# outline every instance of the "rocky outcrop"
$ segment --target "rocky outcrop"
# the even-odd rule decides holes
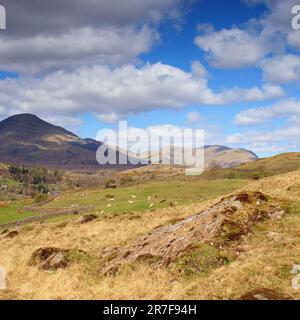
[[[82,224],[90,222],[98,218],[96,215],[90,214],[92,215],[85,215],[81,217],[78,219],[78,223]]]
[[[238,194],[229,196],[223,199],[202,212],[188,217],[176,223],[162,226],[154,230],[149,234],[139,239],[128,247],[101,253],[104,260],[104,273],[108,274],[115,272],[119,265],[124,262],[147,261],[155,267],[166,267],[187,251],[200,243],[215,243],[219,246],[238,240],[244,235],[251,231],[251,227],[258,222],[268,219],[279,219],[284,213],[279,204],[272,199],[268,199],[265,195],[259,192],[243,192]]]
[[[260,301],[267,300],[292,300],[292,298],[281,293],[275,290],[263,288],[258,288],[260,289],[253,290],[246,293],[239,298],[239,300],[262,300]]]
[[[5,233],[4,238],[12,239],[13,238],[19,235],[19,232],[15,230],[16,231],[13,231]]]
[[[87,255],[84,251],[75,249],[64,249],[49,247],[41,248],[33,252],[33,253],[29,261],[29,266],[37,266],[41,269],[46,270],[52,270],[64,268],[68,267],[75,259],[87,257]]]

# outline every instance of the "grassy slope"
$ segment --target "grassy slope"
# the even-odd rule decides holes
[[[17,186],[20,184],[16,181],[11,179],[0,179],[0,185],[8,185],[6,186],[11,187]]]
[[[229,169],[222,169],[216,170],[212,172],[205,172],[202,176],[203,179],[217,178],[221,179],[230,177],[236,179],[244,179],[261,178],[295,171],[300,170],[300,153],[287,153],[285,154],[281,154],[273,157],[260,159],[260,160],[243,164],[235,168]]]
[[[179,205],[202,201],[213,198],[219,195],[229,193],[240,188],[249,182],[242,180],[232,180],[228,181],[218,180],[216,181],[194,181],[186,182],[180,181],[147,183],[147,184],[117,189],[97,189],[84,191],[76,193],[70,193],[48,204],[47,207],[56,207],[58,208],[63,206],[68,207],[74,205],[81,207],[92,205],[94,206],[94,210],[103,211],[107,214],[120,214],[135,211],[146,211],[153,202],[153,209],[169,207],[171,202],[172,204]],[[115,201],[109,201],[105,195],[110,195],[114,197]],[[133,204],[128,202],[133,200]]]
[[[257,177],[271,176],[296,170],[300,170],[300,153],[289,153],[259,160],[256,162],[247,163],[233,169],[224,169],[211,172],[206,172],[201,176],[187,182],[184,181],[150,182],[136,186],[114,190],[94,189],[76,193],[68,193],[61,196],[58,200],[48,204],[46,207],[53,207],[55,208],[77,206],[85,206],[92,205],[94,208],[93,212],[99,212],[104,211],[105,214],[119,214],[136,211],[144,211],[148,209],[150,204],[153,203],[153,209],[169,207],[172,204],[186,204],[201,201],[212,198],[221,194],[229,193],[247,184],[246,179]],[[29,212],[19,214],[17,211],[18,207],[22,206],[23,202],[18,202],[0,207],[0,223],[5,223],[19,220],[35,215]],[[109,202],[105,197],[106,194],[112,194],[115,198],[116,202]],[[68,217],[56,218],[53,221],[68,219]],[[137,195],[137,198],[131,198],[131,194]],[[134,203],[128,203],[129,200],[134,201]],[[16,182],[9,181],[10,185]],[[152,200],[147,200],[150,195]]]
[[[68,193],[46,206],[51,207],[70,206],[74,204],[81,206],[94,204],[93,212],[104,210],[105,214],[100,216],[97,221],[84,225],[79,225],[74,222],[62,223],[67,217],[53,219],[53,223],[44,225],[36,224],[23,227],[20,236],[10,240],[0,240],[0,265],[4,265],[9,273],[9,289],[1,294],[6,298],[23,298],[27,299],[38,298],[121,299],[149,298],[154,299],[217,299],[235,299],[249,290],[264,287],[278,290],[299,300],[300,293],[290,287],[293,276],[290,272],[295,264],[300,264],[299,256],[300,248],[299,234],[300,216],[300,171],[285,174],[267,178],[254,182],[234,180],[216,181],[165,182],[155,182],[140,186],[113,190],[94,189],[77,193]],[[220,195],[234,191],[241,187],[250,190],[258,190],[282,199],[289,205],[288,215],[278,221],[268,221],[258,224],[251,234],[245,237],[239,245],[239,256],[226,265],[220,266],[183,276],[169,269],[157,271],[144,264],[127,266],[120,274],[113,278],[101,276],[97,260],[75,264],[66,270],[61,270],[49,274],[26,265],[33,250],[43,246],[52,246],[83,249],[94,257],[98,257],[101,250],[107,247],[123,246],[127,243],[161,225],[197,212],[218,199]],[[233,171],[242,177],[246,177],[255,172],[279,173],[291,171],[300,167],[300,154],[287,154],[243,165]],[[0,208],[0,219],[9,213],[13,217],[14,209]],[[116,199],[108,209],[105,196],[109,193],[114,195]],[[170,202],[179,202],[178,206],[170,207]],[[155,204],[152,210],[148,208],[150,202]],[[129,204],[128,199],[137,201],[133,204]],[[214,254],[208,250],[207,257]],[[131,194],[137,195],[135,199],[131,198]],[[147,201],[149,194],[153,198]],[[132,211],[140,211],[138,215]],[[161,204],[162,199],[168,200]]]
[[[135,299],[140,298],[163,299],[204,299],[235,299],[249,290],[264,287],[277,290],[300,300],[300,292],[292,289],[291,282],[294,275],[290,274],[294,264],[299,264],[300,244],[299,240],[300,208],[299,201],[300,172],[295,172],[255,182],[244,188],[254,190],[260,189],[268,194],[280,196],[288,205],[288,212],[285,217],[277,221],[266,221],[258,224],[252,232],[243,238],[237,249],[240,253],[239,256],[225,265],[183,276],[169,269],[155,270],[145,264],[130,265],[115,277],[104,277],[100,275],[98,262],[92,258],[89,262],[76,263],[67,269],[49,273],[28,266],[27,262],[33,250],[43,246],[52,246],[83,249],[96,259],[102,249],[109,247],[122,246],[158,226],[199,211],[216,200],[207,200],[201,203],[144,212],[133,219],[134,215],[128,214],[108,218],[102,217],[92,223],[81,225],[71,222],[67,224],[33,225],[22,228],[20,236],[13,239],[0,241],[0,254],[0,264],[4,265],[9,275],[9,289],[2,293],[5,298],[45,299],[50,298],[61,299],[65,298],[98,299]],[[208,251],[206,255],[214,254]]]
[[[150,205],[153,203],[152,209],[169,207],[171,205],[177,205],[198,202],[231,192],[240,188],[249,182],[242,180],[231,180],[229,181],[194,181],[186,182],[180,181],[148,183],[143,185],[117,189],[104,189],[100,188],[87,190],[79,192],[70,192],[61,196],[43,207],[48,208],[86,207],[92,204],[91,213],[100,213],[103,211],[104,215],[117,215],[130,212],[142,212],[148,210]],[[0,223],[6,223],[15,221],[36,215],[29,212],[19,214],[18,209],[26,202],[22,202],[15,202],[8,204],[0,209]],[[109,201],[106,197],[108,194],[114,196],[115,201]],[[58,217],[52,221],[58,221],[68,219],[68,217]],[[69,216],[70,220],[75,216]],[[137,198],[132,198],[133,194]],[[129,201],[135,201],[130,204]],[[147,199],[150,195],[151,199]],[[29,205],[28,201],[25,204]]]
[[[25,200],[20,200],[22,201],[17,201],[9,202],[11,201],[2,202],[0,206],[0,224],[2,223],[6,223],[21,220],[35,215],[31,212],[19,212],[19,209],[31,203],[31,201]]]

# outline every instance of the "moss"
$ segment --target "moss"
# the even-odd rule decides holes
[[[222,226],[222,230],[220,234],[220,238],[223,240],[227,241],[231,241],[239,239],[244,233],[243,230],[240,225],[230,220],[225,220]]]
[[[199,244],[194,248],[190,250],[179,258],[170,268],[172,269],[173,273],[175,273],[186,276],[191,276],[197,274],[197,275],[201,274],[205,275],[212,270],[230,262],[230,258],[226,251],[220,251],[214,246],[207,244]]]
[[[76,263],[89,262],[91,258],[90,257],[88,254],[81,250],[73,249],[72,249],[67,253],[66,258],[70,263]]]

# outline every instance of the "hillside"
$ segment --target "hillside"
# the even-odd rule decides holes
[[[5,266],[9,276],[7,290],[1,292],[2,297],[12,299],[198,299],[248,299],[257,295],[273,299],[279,298],[300,299],[299,291],[292,289],[291,282],[295,275],[290,272],[295,264],[299,263],[299,236],[300,210],[299,198],[300,172],[294,172],[264,179],[243,186],[241,190],[226,190],[230,194],[225,196],[223,192],[230,183],[222,180],[223,189],[218,196],[216,185],[211,189],[214,193],[207,198],[201,199],[194,194],[190,203],[172,206],[149,208],[149,203],[161,204],[161,196],[170,198],[175,191],[175,198],[182,198],[179,190],[186,190],[186,197],[190,196],[189,183],[183,188],[174,181],[173,191],[164,187],[158,193],[158,185],[140,186],[110,192],[110,196],[106,198],[106,191],[97,189],[78,193],[68,193],[44,206],[58,209],[61,205],[73,207],[94,203],[99,207],[90,207],[89,214],[93,216],[85,223],[78,216],[70,215],[68,219],[61,217],[42,223],[37,223],[18,228],[16,233],[5,233],[0,236],[0,252],[7,253],[0,256],[0,265]],[[128,199],[138,203],[134,210],[123,213],[118,209],[117,214],[113,214],[114,206],[118,207],[120,201],[126,203]],[[202,195],[208,187],[203,181],[189,182],[195,185],[194,191]],[[64,264],[57,264],[55,252],[66,259]],[[100,207],[109,211],[105,214],[100,213]],[[203,228],[203,218],[206,222],[208,228]],[[103,204],[97,202],[102,198],[106,199]],[[174,240],[177,247],[171,247]],[[109,267],[109,275],[104,272]],[[157,199],[155,193],[160,194]]]
[[[205,161],[205,168],[208,169],[213,165],[216,165],[223,168],[230,168],[235,167],[244,163],[253,162],[257,161],[259,159],[256,154],[249,150],[245,149],[235,149],[227,147],[221,146],[206,146],[204,151]]]
[[[249,171],[254,172],[261,172],[268,176],[270,175],[274,175],[300,170],[300,152],[296,152],[294,153],[286,153],[280,154],[272,157],[260,159],[259,158],[256,162],[243,164],[236,168],[238,171],[245,172]]]
[[[40,165],[63,168],[98,168],[100,167],[96,160],[96,152],[101,143],[92,139],[83,139],[77,136],[73,133],[62,128],[51,124],[31,114],[20,114],[8,118],[0,122],[0,162],[5,163],[9,163],[29,165]]]
[[[250,179],[257,180],[262,178],[276,175],[295,171],[300,170],[300,153],[294,152],[296,153],[287,153],[278,155],[271,157],[260,159],[242,164],[233,168],[218,168],[204,172],[201,176],[202,179]]]
[[[96,160],[96,152],[101,143],[92,139],[83,139],[71,132],[42,120],[35,115],[27,114],[20,114],[8,118],[0,122],[0,162],[29,165],[40,165],[64,168],[95,168],[104,168],[108,166],[100,166]],[[238,165],[245,162],[254,161],[258,159],[256,155],[250,151],[242,149],[233,149],[223,146],[205,146],[205,165],[208,169],[212,164],[220,166],[224,168]],[[171,165],[174,161],[174,157],[168,148],[160,151],[163,159],[167,158],[171,158]],[[129,164],[127,167],[134,167]]]
[[[208,169],[213,166],[224,168],[229,168],[237,166],[243,163],[256,161],[259,158],[254,153],[248,150],[244,149],[234,149],[224,146],[212,145],[208,145],[204,147],[204,154],[205,168]],[[150,152],[145,152],[141,155],[141,159],[147,160],[151,165],[151,159],[159,159],[159,161],[154,164],[169,163],[172,165],[182,165],[181,161],[178,164],[175,154],[181,154],[183,161],[184,161],[185,154],[191,154],[191,151],[187,149],[182,149],[177,147],[171,146],[173,147],[166,147],[156,152],[148,153]],[[193,155],[195,155],[195,151],[193,151]]]

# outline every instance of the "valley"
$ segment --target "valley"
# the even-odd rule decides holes
[[[0,211],[0,265],[4,266],[8,274],[8,288],[0,293],[1,297],[7,299],[238,299],[257,291],[266,295],[299,299],[299,293],[290,286],[293,276],[290,272],[294,265],[298,263],[300,210],[300,189],[299,158],[297,154],[288,154],[266,159],[231,169],[220,169],[204,172],[203,176],[187,178],[179,169],[175,172],[169,168],[155,167],[155,178],[147,180],[148,170],[132,169],[129,180],[127,171],[106,174],[115,181],[113,187],[107,185],[107,180],[102,178],[98,186],[79,187],[78,180],[87,180],[86,173],[73,173],[76,177],[75,184],[60,184],[58,193],[36,202],[36,197],[2,201]],[[108,274],[104,271],[117,257],[140,241],[160,228],[179,224],[193,215],[202,215],[216,204],[230,196],[237,197],[243,194],[252,197],[253,192],[261,192],[267,200],[268,208],[260,207],[257,200],[241,203],[241,216],[228,216],[230,225],[222,223],[222,233],[207,241],[192,240],[167,267],[154,267],[154,261],[160,261],[160,257],[151,257],[147,255],[142,260],[132,261],[121,258],[122,265]],[[53,263],[59,253],[49,253],[47,270],[43,270],[41,261],[33,265],[29,262],[35,250],[71,250],[64,265]],[[266,177],[252,177],[262,168],[260,163],[277,173]],[[17,223],[36,216],[42,219],[22,224]],[[259,209],[263,213],[260,219],[251,216]],[[242,173],[242,178],[238,175],[224,178],[229,172]],[[221,217],[225,208],[220,207],[216,217]],[[273,215],[262,217],[268,211],[276,210]],[[251,222],[249,226],[245,219],[246,211]],[[175,235],[176,242],[181,238]],[[63,210],[70,210],[65,215]],[[47,216],[50,211],[55,214]]]

